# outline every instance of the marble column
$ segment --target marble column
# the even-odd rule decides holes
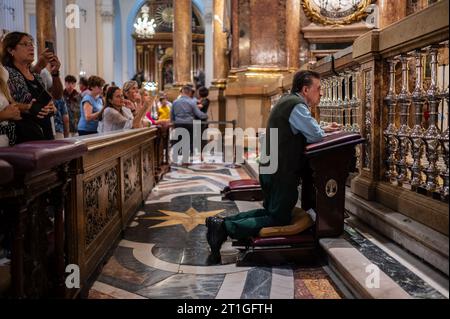
[[[213,5],[212,1],[207,1],[205,3],[204,26],[205,24],[205,40],[204,61],[205,83],[206,87],[210,87],[214,76],[213,55],[214,57],[213,30]]]
[[[24,31],[28,33],[31,33],[32,28],[30,20],[30,17],[36,15],[36,5],[35,1],[31,0],[24,0],[24,24],[25,28]]]
[[[174,30],[173,34],[174,52],[174,86],[178,87],[188,83],[192,83],[191,65],[192,55],[192,4],[191,0],[173,0],[174,14]]]
[[[386,27],[406,17],[407,9],[407,1],[379,0],[378,4],[379,6],[379,28],[381,29]]]
[[[45,48],[45,41],[53,42],[56,51],[56,40],[55,17],[55,0],[37,0],[36,3],[37,37],[38,53],[42,52]]]
[[[66,29],[67,53],[67,66],[68,74],[75,76],[78,76],[78,72],[79,72],[78,68],[77,61],[79,61],[79,57],[77,55],[77,29],[75,28],[65,28]],[[76,4],[76,0],[67,0],[67,5],[74,4]]]
[[[104,78],[107,83],[113,81],[114,71],[111,67],[114,63],[114,28],[113,24],[114,12],[113,0],[97,0],[97,39],[99,39],[97,49],[97,57],[98,75]]]
[[[96,0],[96,8],[95,12],[96,20],[96,35],[98,40],[97,43],[97,70],[96,74],[101,77],[104,78],[104,71],[103,60],[104,54],[103,41],[102,15],[101,17],[102,12],[102,8],[103,0]]]
[[[284,81],[292,81],[290,77],[294,70],[298,70],[299,56],[300,0],[279,1],[267,0],[231,0],[232,10],[231,18],[232,32],[232,64],[227,81],[225,93],[226,99],[225,120],[237,120],[237,126],[245,129],[249,128],[258,129],[266,126],[272,103],[281,92]],[[290,61],[288,65],[288,54]]]
[[[209,98],[211,102],[210,111],[210,116],[212,120],[226,121],[226,101],[224,93],[226,86],[229,69],[229,59],[227,54],[228,46],[227,30],[230,30],[229,14],[226,13],[226,0],[213,0],[213,17],[212,21],[213,27],[213,76],[212,85]],[[224,133],[225,125],[218,125],[219,129]]]
[[[239,0],[231,0],[231,15],[232,47],[232,53],[231,64],[232,68],[237,68],[239,64]]]
[[[213,10],[214,17],[213,21],[214,25],[213,34],[214,32],[214,77],[212,82],[213,86],[220,87],[225,87],[226,79],[228,75],[229,67],[227,52],[228,41],[227,40],[227,34],[224,29],[228,28],[225,14],[225,0],[214,0],[214,12]]]
[[[286,48],[287,68],[297,70],[300,66],[299,62],[300,46],[300,20],[301,0],[286,0]]]
[[[24,30],[25,24],[25,1],[10,0],[8,1],[0,1],[0,30],[4,29],[10,31],[20,30]],[[2,8],[2,4],[4,7]]]

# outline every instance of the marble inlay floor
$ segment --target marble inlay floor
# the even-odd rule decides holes
[[[345,232],[343,236],[359,251],[374,264],[378,266],[381,270],[397,283],[402,289],[415,298],[426,299],[446,299],[447,297],[443,295],[413,272],[372,242],[363,236],[359,231],[348,225],[345,225]]]
[[[124,236],[113,256],[108,262],[89,293],[89,298],[96,299],[281,299],[340,299],[344,296],[333,282],[321,264],[305,267],[298,265],[291,265],[283,267],[236,267],[235,263],[238,251],[231,246],[231,242],[226,242],[222,248],[222,264],[214,266],[207,265],[209,249],[206,239],[205,218],[213,215],[226,216],[233,215],[259,205],[259,203],[221,201],[220,190],[232,180],[249,178],[243,169],[229,169],[222,165],[209,164],[197,165],[187,168],[175,167],[153,191],[142,210],[138,212],[126,231]]]

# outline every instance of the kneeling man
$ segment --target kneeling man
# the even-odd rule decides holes
[[[315,208],[311,169],[303,154],[306,144],[321,142],[326,133],[339,130],[339,125],[334,123],[322,129],[317,122],[311,115],[310,108],[318,105],[321,98],[321,90],[320,75],[312,71],[299,71],[294,77],[291,93],[282,97],[272,110],[268,121],[266,137],[266,150],[270,150],[270,129],[278,129],[278,141],[276,141],[278,149],[278,170],[273,174],[263,174],[261,166],[269,166],[271,162],[260,164],[260,171],[259,178],[264,196],[263,209],[259,209],[241,213],[231,217],[222,218],[216,217],[210,217],[206,219],[207,233],[207,239],[211,249],[209,260],[211,264],[221,263],[220,247],[229,237],[239,240],[257,236],[262,228],[268,227],[289,225],[291,221],[291,213],[298,201],[298,187],[302,179],[302,198],[305,211]]]

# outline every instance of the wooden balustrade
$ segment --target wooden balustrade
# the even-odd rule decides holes
[[[169,130],[152,128],[118,132],[102,135],[95,135],[44,143],[50,143],[26,148],[23,144],[10,148],[0,148],[0,158],[10,162],[14,170],[14,181],[0,179],[0,238],[10,238],[7,250],[13,253],[10,267],[1,267],[0,295],[22,298],[39,298],[43,297],[74,298],[85,295],[96,275],[116,245],[131,219],[155,186],[157,176],[168,170],[168,146]],[[80,287],[72,289],[66,288],[65,281],[67,274],[63,273],[67,265],[77,265],[80,271]],[[3,161],[0,170],[11,178],[9,164]],[[64,153],[61,145],[76,145],[76,150]],[[58,153],[51,153],[54,143],[59,144]],[[24,157],[29,158],[30,168],[24,164]]]
[[[158,128],[158,135],[155,141],[155,156],[156,160],[155,167],[155,178],[156,182],[160,182],[165,174],[170,171],[170,154],[169,150],[170,146],[170,130],[174,125],[170,125],[168,126],[162,126]]]
[[[73,177],[69,171],[69,163],[87,152],[85,146],[79,143],[63,141],[40,141],[21,144],[11,148],[7,147],[0,148],[0,158],[9,163],[14,174],[14,179],[0,184],[0,233],[1,243],[10,253],[11,264],[2,265],[3,270],[8,267],[10,271],[0,271],[3,279],[8,278],[9,285],[4,285],[0,294],[17,298],[65,297],[64,278],[65,263],[64,242],[65,235],[64,214],[64,206],[67,195],[67,188]]]
[[[158,161],[156,155],[155,143],[159,131],[155,129],[142,129],[113,133],[106,135],[81,138],[88,147],[88,152],[71,168],[74,172],[74,177],[70,187],[70,199],[67,207],[68,247],[68,264],[74,264],[80,266],[81,282],[80,289],[67,290],[67,297],[76,297],[80,292],[84,294],[94,278],[96,273],[121,238],[121,234],[137,210],[143,203],[155,185],[155,165]]]

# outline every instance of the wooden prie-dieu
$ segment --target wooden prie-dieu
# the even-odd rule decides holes
[[[258,237],[251,238],[247,241],[233,243],[235,247],[243,247],[237,263],[238,266],[246,266],[250,264],[281,264],[289,262],[296,262],[306,256],[316,255],[318,246],[318,239],[326,237],[338,237],[343,233],[344,227],[345,193],[347,177],[355,166],[355,146],[366,141],[359,134],[344,132],[336,132],[326,136],[322,142],[308,145],[305,150],[305,155],[313,172],[313,185],[315,190],[316,202],[315,210],[317,217],[314,225],[306,231],[292,236]]]

